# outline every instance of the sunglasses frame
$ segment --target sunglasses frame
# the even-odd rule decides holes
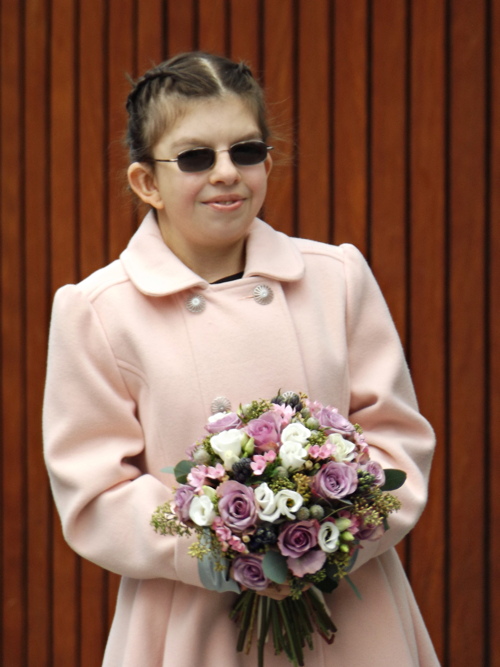
[[[179,153],[176,158],[166,159],[157,159],[153,158],[153,162],[168,163],[177,162],[180,170],[185,173],[200,173],[212,169],[216,162],[216,157],[219,152],[228,152],[234,165],[238,167],[255,166],[264,162],[267,158],[268,152],[274,148],[273,146],[268,146],[265,141],[257,140],[247,140],[245,141],[240,141],[233,144],[227,149],[214,149],[210,147],[203,147],[203,146],[187,149]],[[235,160],[233,155],[234,149],[247,144],[259,144],[259,146],[265,146],[266,151],[262,160],[248,164],[240,164]],[[198,151],[210,151],[212,156],[212,161],[209,166],[201,169],[183,169],[181,165],[183,157],[192,152],[196,153]]]

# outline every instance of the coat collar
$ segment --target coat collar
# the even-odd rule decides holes
[[[163,241],[153,212],[149,212],[123,252],[120,257],[128,276],[138,290],[148,296],[164,296],[195,287],[205,289],[210,285],[182,263]],[[256,218],[252,224],[247,241],[247,257],[244,276],[261,276],[285,282],[300,280],[304,272],[304,261],[298,248],[288,236],[276,231],[264,222]]]

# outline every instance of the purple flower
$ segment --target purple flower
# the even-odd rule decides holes
[[[262,450],[272,448],[272,446],[279,442],[280,438],[280,432],[281,418],[279,414],[275,412],[266,412],[259,418],[249,421],[245,429],[246,433],[254,440],[256,447]]]
[[[334,432],[349,436],[355,432],[354,426],[334,408],[325,407],[319,410],[318,414],[316,416],[319,422],[320,426],[328,432]]]
[[[382,486],[385,482],[385,474],[383,469],[381,465],[375,461],[371,460],[365,464],[361,466],[361,469],[365,471],[374,476],[374,484],[378,486]]]
[[[252,590],[262,591],[271,583],[264,575],[261,559],[256,556],[250,555],[235,558],[233,565],[232,577],[241,585]]]
[[[210,418],[208,424],[204,427],[210,434],[217,434],[225,430],[239,428],[242,422],[236,413],[230,412],[232,413],[218,413]]]
[[[322,568],[326,560],[326,553],[321,550],[312,550],[298,558],[292,558],[290,556],[287,560],[287,565],[294,576],[302,578],[307,574],[313,574]]]
[[[293,558],[299,558],[316,546],[318,542],[317,538],[320,525],[317,520],[305,520],[292,523],[287,523],[280,533],[278,540],[279,551],[285,556],[289,556]]]
[[[220,515],[226,526],[234,532],[241,532],[255,525],[257,517],[257,509],[253,490],[251,488],[232,480],[221,483],[217,490],[217,494],[220,499],[218,504]]]
[[[180,521],[184,522],[189,521],[189,508],[194,495],[194,489],[189,485],[180,485],[177,489],[174,496],[175,504],[174,510]]]
[[[354,467],[346,463],[330,461],[318,471],[318,472],[313,478],[312,487],[313,491],[321,497],[327,500],[333,500],[342,498],[352,493],[356,490],[358,483],[357,473]]]

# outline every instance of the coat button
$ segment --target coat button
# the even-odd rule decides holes
[[[204,297],[200,294],[196,294],[186,300],[186,307],[189,312],[194,313],[202,313],[206,306],[206,301]]]
[[[255,287],[253,291],[253,295],[256,302],[261,305],[266,305],[272,302],[274,295],[272,290],[268,285],[262,284]]]

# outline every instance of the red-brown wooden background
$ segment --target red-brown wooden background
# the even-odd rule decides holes
[[[385,293],[407,351],[423,413],[434,425],[438,438],[428,509],[400,551],[440,658],[449,667],[500,666],[500,521],[500,450],[495,446],[500,430],[500,0],[20,0],[0,0],[0,149],[1,439],[2,448],[1,585],[2,594],[0,662],[7,667],[93,667],[99,665],[116,592],[116,579],[74,556],[63,541],[50,496],[41,453],[40,418],[50,306],[54,290],[63,283],[74,282],[119,255],[139,218],[126,191],[121,137],[124,126],[125,72],[134,75],[177,51],[201,48],[247,59],[265,83],[290,164],[274,169],[265,218],[286,232],[330,242],[352,241],[366,254]]]

